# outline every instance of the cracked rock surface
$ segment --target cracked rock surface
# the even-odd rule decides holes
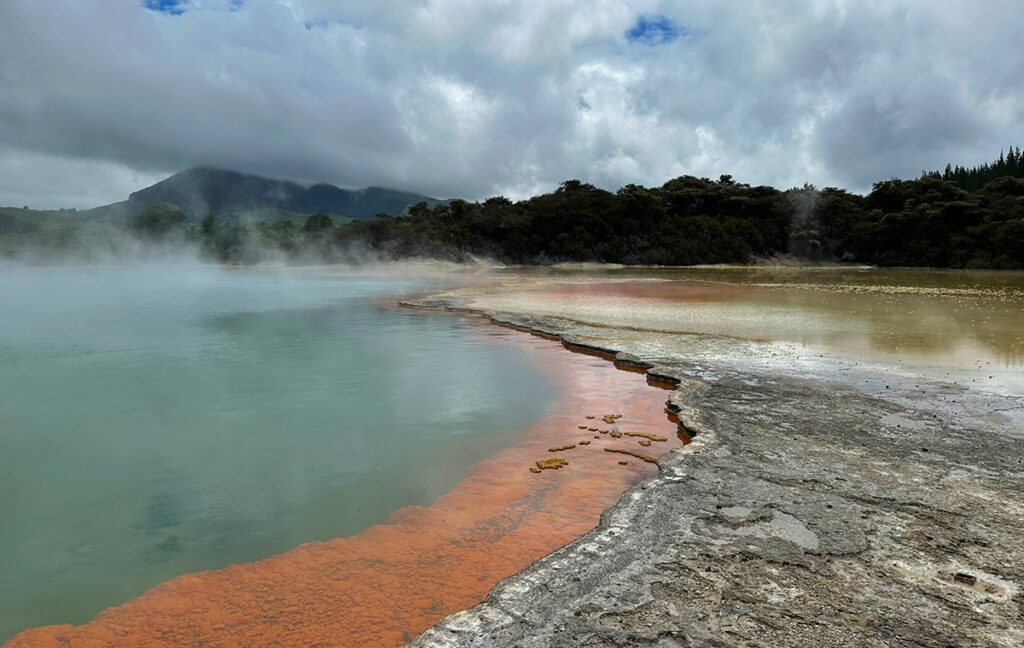
[[[494,321],[557,336],[570,343],[609,351],[625,364],[647,367],[649,375],[678,384],[668,401],[694,442],[659,459],[659,475],[627,491],[594,531],[499,584],[482,604],[451,616],[408,645],[417,647],[550,646],[987,646],[1024,647],[1024,610],[1019,589],[1024,580],[1024,398],[977,392],[908,376],[834,373],[807,377],[744,369],[741,365],[699,366],[681,355],[656,355],[608,328],[598,336],[567,320],[487,313]],[[460,308],[457,295],[425,299],[418,306]],[[941,407],[936,394],[954,394],[957,408]]]

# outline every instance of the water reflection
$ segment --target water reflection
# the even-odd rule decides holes
[[[392,646],[402,644],[450,613],[478,603],[496,583],[591,529],[624,489],[655,472],[655,465],[604,449],[629,449],[656,456],[686,441],[670,436],[674,425],[666,420],[664,391],[648,386],[640,376],[616,370],[609,361],[585,353],[571,358],[558,343],[490,326],[476,330],[480,340],[511,350],[544,367],[560,395],[545,418],[503,450],[472,466],[449,447],[437,473],[468,471],[468,476],[430,506],[408,506],[397,511],[387,522],[350,538],[305,544],[282,555],[213,572],[191,574],[170,581],[125,604],[105,611],[84,627],[52,626],[27,631],[12,639],[11,648],[38,648],[116,644],[173,648],[184,645],[283,646]],[[528,470],[537,460],[552,457],[551,446],[571,447],[560,454],[570,465],[536,474]],[[616,437],[587,429],[614,412],[623,432]],[[382,474],[364,487],[393,487]],[[644,437],[629,437],[628,431],[660,440],[643,446]],[[356,500],[366,493],[349,489],[349,498]],[[424,315],[429,318],[456,319],[447,315]]]
[[[790,342],[850,355],[897,359],[924,359],[966,369],[980,362],[1011,368],[1024,364],[1024,272],[780,269],[732,268],[660,269],[611,269],[597,273],[544,271],[544,279],[517,290],[495,293],[479,301],[486,306],[565,316],[586,323],[630,327],[645,331],[711,334],[752,340]]]
[[[372,301],[429,287],[417,281],[360,279],[328,280],[228,272],[215,268],[16,269],[0,278],[0,600],[0,643],[27,626],[55,623],[79,623],[178,574],[263,558],[308,542],[357,533],[407,504],[427,504],[450,489],[472,464],[495,453],[542,416],[558,392],[518,349],[483,342],[456,317],[432,317],[375,307]]]

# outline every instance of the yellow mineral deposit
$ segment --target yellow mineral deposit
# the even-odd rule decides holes
[[[536,461],[536,467],[542,470],[549,469],[557,469],[570,464],[567,460],[560,458],[553,458]]]
[[[615,448],[608,448],[604,448],[605,452],[618,453],[628,455],[649,463],[656,463],[656,458],[651,456],[627,449]]]
[[[659,442],[663,442],[667,441],[667,437],[649,433],[637,432],[624,432],[625,436],[642,438],[651,441]]]
[[[571,449],[576,447],[576,444],[568,444],[549,448],[548,451],[551,452],[557,452],[566,450]]]

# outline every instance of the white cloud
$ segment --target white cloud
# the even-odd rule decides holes
[[[1024,15],[1016,0],[987,2],[983,11],[955,2],[863,2],[792,0],[784,3],[646,0],[424,0],[399,4],[359,0],[343,4],[321,0],[250,0],[233,12],[226,0],[191,0],[181,16],[145,10],[140,0],[2,0],[0,15],[0,174],[0,204],[91,206],[124,198],[127,191],[191,165],[212,164],[303,181],[327,181],[346,186],[386,185],[442,196],[528,195],[573,177],[613,189],[627,182],[658,184],[683,172],[788,187],[806,182],[864,190],[873,179],[912,175],[948,162],[975,163],[989,159],[1002,145],[1024,142],[1024,50],[1018,46]],[[684,37],[632,41],[625,36],[641,16],[665,16]]]

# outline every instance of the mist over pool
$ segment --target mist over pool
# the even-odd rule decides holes
[[[0,501],[0,641],[31,625],[80,622],[175,575],[263,558],[307,542],[357,533],[407,504],[428,504],[451,488],[472,464],[490,456],[545,413],[558,391],[516,347],[496,345],[463,319],[382,308],[378,300],[440,286],[437,281],[391,278],[320,278],[171,263],[101,268],[3,268],[0,289]]]

